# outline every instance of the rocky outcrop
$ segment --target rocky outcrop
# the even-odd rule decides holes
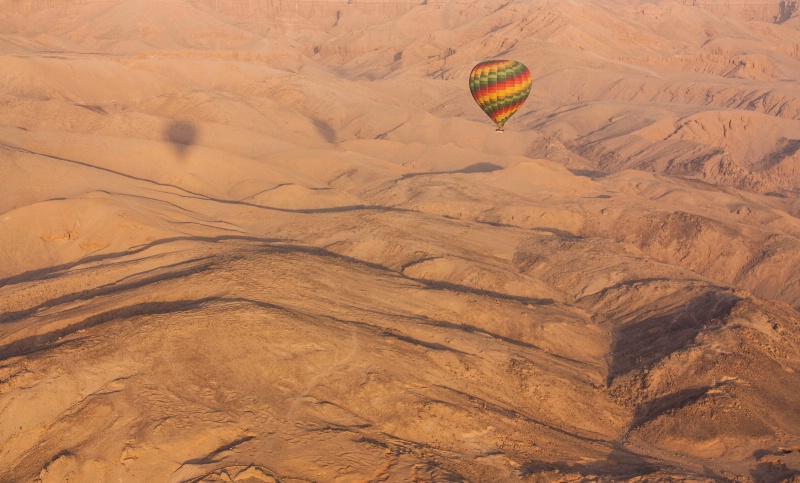
[[[682,5],[693,6],[698,6],[709,10],[718,15],[729,15],[744,20],[754,20],[781,23],[791,18],[797,9],[797,1],[778,0],[747,1],[725,0],[682,0]]]

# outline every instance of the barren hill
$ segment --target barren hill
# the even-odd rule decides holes
[[[782,481],[800,475],[800,204],[799,200],[800,33],[792,2],[444,0],[394,1],[0,0],[0,481]],[[515,58],[531,68],[535,88],[500,136],[469,95],[466,78],[474,63],[489,58]]]

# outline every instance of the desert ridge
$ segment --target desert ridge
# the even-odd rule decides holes
[[[778,2],[706,2],[372,1],[0,0],[0,481],[755,481],[793,481],[800,473],[800,418],[795,401],[800,384],[798,205],[796,191],[798,32],[792,7]],[[499,133],[469,92],[468,75],[478,61],[515,58],[531,71],[531,95]]]

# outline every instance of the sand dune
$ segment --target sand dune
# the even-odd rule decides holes
[[[800,31],[793,2],[440,0],[214,0],[0,0],[0,481],[777,481],[800,478],[800,222],[798,144]],[[474,63],[489,58],[517,58],[531,69],[535,86],[526,104],[499,135],[469,94],[465,81]]]

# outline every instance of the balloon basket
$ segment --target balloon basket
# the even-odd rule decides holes
[[[496,133],[503,133],[504,131],[505,130],[501,128],[497,128],[496,131]]]

